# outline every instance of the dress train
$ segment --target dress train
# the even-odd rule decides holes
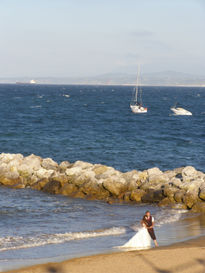
[[[147,230],[147,228],[143,227],[141,228],[140,228],[138,232],[126,243],[122,246],[120,247],[125,248],[144,249],[152,247],[151,246],[151,238]]]

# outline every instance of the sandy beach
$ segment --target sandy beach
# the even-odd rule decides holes
[[[173,273],[177,272],[184,273],[182,272],[191,273],[205,273],[205,236],[181,243],[174,244],[170,246],[154,248],[149,250],[137,251],[121,252],[96,255],[87,257],[77,258],[58,263],[50,263],[41,265],[37,265],[16,270],[6,271],[8,273],[128,273],[126,272],[133,273]]]

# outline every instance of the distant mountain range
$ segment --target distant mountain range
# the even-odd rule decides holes
[[[26,77],[0,78],[0,83],[15,83],[17,82],[23,84],[30,83],[31,80],[35,80],[39,84],[73,84],[108,85],[134,85],[136,82],[136,74],[116,73],[109,73],[90,77],[38,77],[30,78]],[[141,85],[160,86],[205,86],[205,76],[194,75],[190,74],[172,71],[166,71],[162,72],[150,73],[145,73],[141,75],[140,81]]]

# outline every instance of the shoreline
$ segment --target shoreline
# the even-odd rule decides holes
[[[32,84],[28,82],[23,83],[7,82],[0,82],[0,85],[9,85],[28,86],[36,86],[49,85],[54,86],[52,85],[63,86],[108,86],[112,87],[113,86],[115,87],[120,86],[130,87],[134,87],[137,85],[134,83],[111,83],[108,84],[104,83],[63,83],[39,83]],[[186,87],[190,88],[193,87],[197,87],[204,88],[205,86],[205,84],[140,84],[140,86],[145,87]]]
[[[186,272],[186,273],[196,272],[201,273],[205,271],[205,263],[204,259],[205,251],[205,236],[199,236],[199,237],[167,246],[163,246],[146,250],[141,250],[123,251],[92,255],[93,256],[86,256],[67,260],[60,262],[41,264],[30,266],[14,270],[4,271],[2,272],[7,273],[49,273],[53,272],[58,273],[99,273],[123,273],[127,272],[132,273],[136,273],[136,267],[138,273],[142,273],[144,272],[151,273],[164,272],[162,273]]]

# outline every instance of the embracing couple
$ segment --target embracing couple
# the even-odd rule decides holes
[[[159,246],[158,245],[155,234],[154,230],[153,226],[154,228],[154,217],[152,216],[151,215],[149,211],[146,211],[145,215],[144,215],[142,220],[141,221],[142,226],[146,228],[150,236],[154,242],[155,246]]]
[[[142,228],[140,228],[132,238],[122,246],[120,247],[125,248],[143,249],[150,248],[151,246],[151,238],[154,242],[157,247],[158,245],[154,231],[153,226],[154,228],[154,217],[152,216],[151,215],[149,211],[146,211],[146,212],[141,221]]]

